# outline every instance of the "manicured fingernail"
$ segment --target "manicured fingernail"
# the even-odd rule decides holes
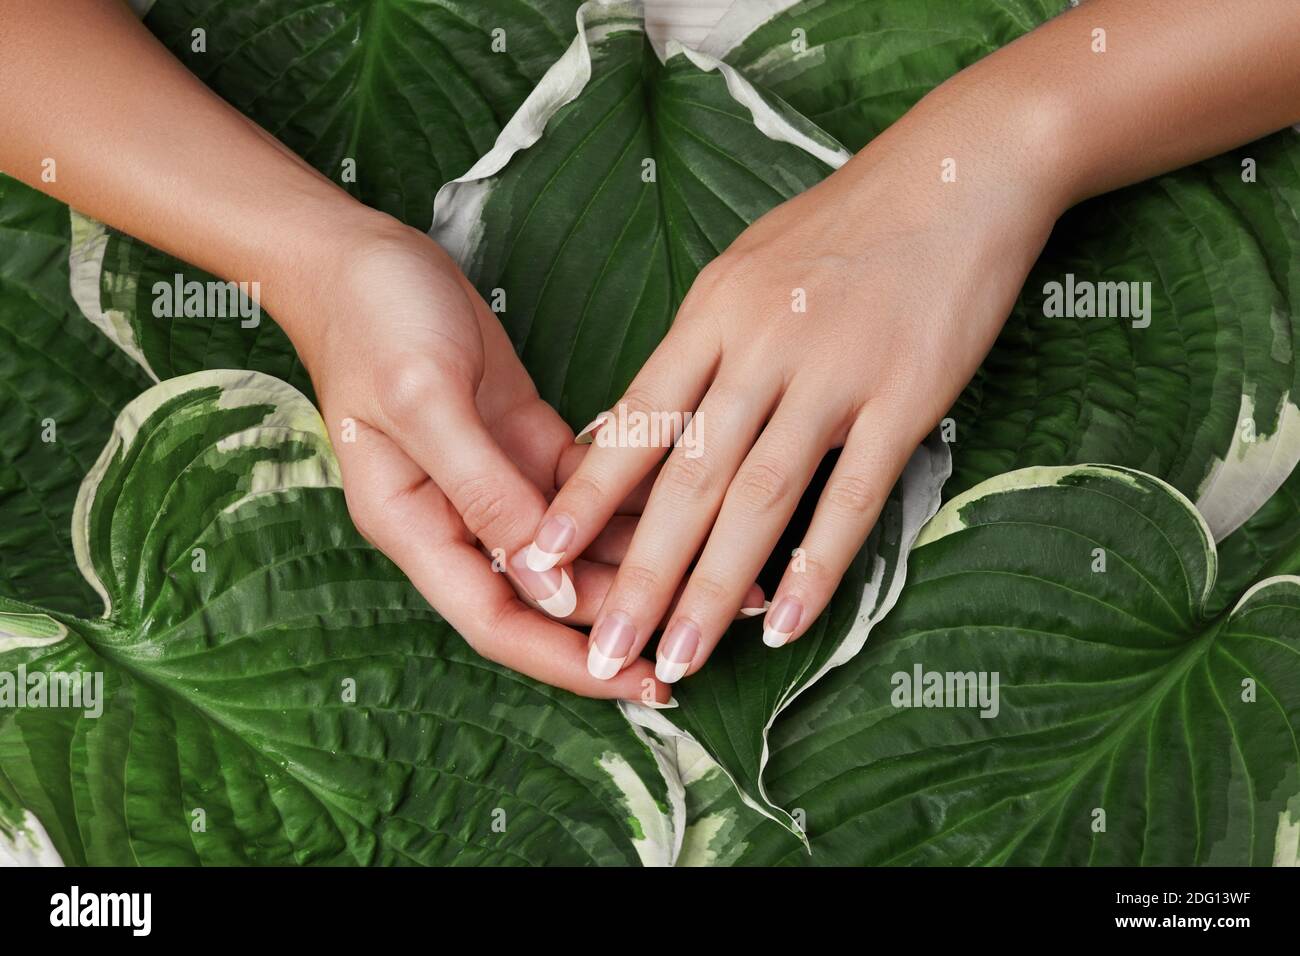
[[[789,641],[800,622],[803,611],[802,602],[787,596],[780,598],[769,612],[765,622],[763,640],[766,645],[773,648],[782,646]]]
[[[661,640],[658,649],[658,657],[655,670],[656,677],[663,683],[673,683],[681,678],[689,667],[699,646],[700,632],[698,628],[693,622],[682,620],[672,624]]]
[[[765,601],[762,589],[757,585],[752,585],[747,593],[740,609],[740,614],[745,617],[754,617],[762,614],[770,607],[770,602]]]
[[[537,572],[528,567],[526,550],[521,550],[511,559],[510,564],[516,579],[533,600],[552,617],[561,618],[569,616],[576,608],[576,592],[571,578],[563,568],[553,568],[544,572]]]
[[[589,672],[598,679],[608,680],[620,671],[633,645],[635,637],[635,628],[629,616],[621,611],[614,611],[602,618],[594,630],[587,663]]]
[[[544,521],[526,552],[526,564],[532,571],[543,572],[554,567],[563,557],[576,532],[576,524],[566,515],[553,515]]]
[[[574,444],[591,444],[595,437],[594,433],[604,422],[609,413],[605,412],[600,415],[577,434],[574,439]]]
[[[670,696],[669,700],[665,703],[661,703],[652,700],[648,701],[642,700],[636,701],[651,709],[656,710],[672,709],[678,707],[679,705],[675,698]]]

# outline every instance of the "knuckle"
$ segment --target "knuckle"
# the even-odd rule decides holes
[[[624,564],[619,570],[615,587],[624,594],[631,595],[634,599],[642,595],[650,594],[658,590],[662,575],[652,569],[643,565],[631,564]]]
[[[634,383],[622,397],[618,404],[627,413],[633,413],[643,415],[650,415],[662,410],[660,401],[651,389],[643,384]]]
[[[508,499],[491,478],[475,477],[463,481],[451,490],[451,499],[467,528],[477,539],[495,542],[506,541],[512,528],[512,519]]]
[[[854,517],[863,517],[874,513],[882,505],[882,495],[876,484],[858,476],[844,476],[831,481],[825,492],[827,501],[837,514]]]
[[[381,509],[373,496],[359,494],[354,490],[345,486],[345,500],[349,514],[356,529],[368,542],[377,546],[376,541],[380,533]]]
[[[697,276],[692,289],[698,289],[701,298],[707,301],[716,301],[733,298],[737,295],[746,293],[750,287],[746,258],[725,252],[709,262]]]
[[[570,511],[584,511],[589,507],[606,500],[607,494],[600,480],[580,470],[569,477],[557,497],[563,501],[562,507]]]
[[[477,654],[491,662],[503,666],[509,666],[508,653],[502,653],[506,646],[492,639],[492,635],[509,634],[516,625],[516,615],[523,607],[515,601],[506,601],[490,613],[482,627],[466,629],[464,636],[466,641]]]
[[[427,416],[435,404],[437,389],[437,376],[435,370],[426,362],[418,358],[404,357],[388,364],[382,369],[376,392],[380,410],[389,421],[399,426],[418,421]]]
[[[754,461],[743,466],[735,481],[735,492],[739,500],[750,509],[761,512],[770,511],[788,500],[793,491],[793,483],[787,469],[769,461]]]
[[[681,454],[673,454],[668,459],[661,472],[659,481],[671,492],[681,497],[689,499],[701,496],[711,490],[716,481],[714,470],[705,457],[692,458]]]
[[[692,297],[697,300],[708,299],[716,294],[731,282],[731,275],[732,269],[727,257],[725,253],[711,260],[700,270],[690,288],[688,298]]]
[[[806,593],[814,592],[821,593],[827,586],[835,581],[833,570],[826,562],[805,551],[799,568],[796,573],[801,583],[801,590]]]
[[[728,587],[726,583],[713,575],[698,572],[690,578],[689,587],[692,599],[711,605],[718,604],[731,595],[733,589]]]

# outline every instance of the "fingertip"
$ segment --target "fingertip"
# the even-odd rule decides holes
[[[548,552],[540,549],[534,540],[525,550],[525,564],[528,569],[539,573],[547,571],[554,567],[563,556],[563,552]]]
[[[764,624],[763,641],[768,647],[779,648],[790,642],[801,624],[804,613],[803,603],[799,599],[789,595],[777,597],[768,613]]]
[[[529,567],[527,560],[527,552],[525,548],[516,553],[508,562],[513,575],[530,598],[544,611],[553,618],[562,619],[571,616],[577,608],[577,594],[571,575],[563,568],[552,568],[544,572],[538,572]]]
[[[587,665],[589,673],[597,679],[609,680],[621,671],[634,651],[636,634],[635,627],[630,617],[624,612],[616,610],[604,615],[598,622],[591,633],[588,651]]]
[[[575,538],[577,530],[576,522],[568,515],[562,513],[549,515],[543,519],[525,553],[526,568],[539,573],[548,571],[561,561]]]
[[[763,589],[754,583],[747,592],[741,606],[739,613],[741,617],[750,618],[764,614],[770,606],[770,602],[765,601]]]
[[[596,436],[596,432],[605,422],[610,416],[610,412],[604,411],[574,436],[574,444],[579,445],[587,445],[592,444]]]
[[[672,687],[657,679],[650,661],[638,657],[636,661],[626,667],[612,680],[606,685],[615,691],[611,696],[657,708],[672,705]]]
[[[666,684],[672,684],[684,677],[694,661],[701,645],[701,633],[699,628],[692,620],[680,619],[670,624],[659,644],[656,657],[655,672],[656,678]]]

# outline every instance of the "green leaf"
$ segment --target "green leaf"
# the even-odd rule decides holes
[[[765,99],[732,70],[706,57],[675,49],[664,65],[648,44],[637,7],[611,3],[586,6],[581,33],[474,168],[440,194],[433,235],[456,255],[491,302],[502,289],[508,305],[501,316],[543,394],[577,426],[611,405],[661,338],[696,274],[751,221],[818,180],[847,156],[835,142],[785,106]],[[782,656],[765,652],[752,629],[728,642],[716,665],[683,687],[671,734],[692,734],[717,752],[752,804],[793,828],[793,821],[762,798],[763,739],[776,714],[810,683],[856,651],[898,593],[907,547],[938,504],[938,488],[947,472],[947,450],[935,442],[919,452],[904,482],[894,491],[883,520],[815,634]],[[253,340],[235,323],[158,320],[149,305],[154,283],[193,278],[179,263],[108,234],[91,222],[77,222],[73,285],[88,316],[146,368],[163,377],[210,363],[269,370],[306,386],[288,344],[272,325]],[[662,719],[633,708],[638,721],[663,728]],[[737,673],[757,678],[751,687],[737,684]]]
[[[1102,466],[1023,469],[982,484],[947,503],[924,532],[909,562],[909,580],[898,603],[862,653],[799,699],[772,735],[768,788],[779,804],[804,810],[815,862],[835,864],[1266,864],[1295,856],[1295,809],[1300,792],[1300,576],[1275,576],[1256,583],[1229,611],[1207,612],[1218,560],[1207,525],[1187,500],[1168,485],[1138,472]],[[970,675],[984,699],[923,695],[933,675]],[[795,852],[754,844],[741,862],[803,862]]]
[[[584,6],[584,28],[570,50],[540,84],[494,146],[466,175],[440,192],[431,234],[455,256],[490,302],[501,289],[506,307],[498,313],[544,398],[578,429],[612,406],[662,338],[697,273],[757,217],[819,181],[848,155],[798,115],[761,101],[744,80],[713,60],[672,47],[667,64],[661,64],[645,35],[638,7],[625,2]]]
[[[432,235],[455,255],[489,301],[504,294],[503,320],[543,396],[578,428],[614,404],[661,338],[699,270],[765,211],[818,181],[846,157],[832,141],[782,105],[762,98],[738,74],[709,58],[673,47],[661,64],[645,36],[639,13],[625,3],[584,6],[581,36],[536,90],[489,154],[439,194]],[[948,449],[934,440],[917,452],[831,606],[809,635],[777,655],[762,645],[756,623],[735,625],[707,667],[675,688],[678,709],[663,712],[626,704],[631,718],[664,736],[686,733],[714,755],[751,804],[795,830],[794,820],[762,796],[766,732],[784,706],[822,675],[855,654],[901,588],[909,545],[936,508],[948,465]]]
[[[421,229],[429,225],[437,186],[460,174],[491,147],[501,128],[572,39],[579,0],[522,0],[493,4],[461,0],[347,0],[159,0],[150,10],[145,24],[205,84],[315,167],[363,201]],[[342,174],[345,159],[355,162],[355,180]],[[201,50],[194,32],[203,30]]]
[[[650,741],[609,705],[548,688],[480,659],[426,604],[397,570],[352,529],[324,429],[312,405],[291,387],[257,373],[203,372],[158,384],[127,406],[79,496],[72,527],[81,568],[106,605],[103,617],[93,620],[0,601],[0,804],[5,846],[33,851],[45,833],[65,862],[97,864],[569,863],[586,864],[672,863],[679,840],[681,804]],[[13,698],[18,687],[74,673],[92,693],[55,708]]]
[[[430,224],[434,195],[439,185],[468,168],[493,143],[502,126],[573,37],[578,0],[521,0],[498,6],[450,0],[334,0],[307,4],[294,0],[161,0],[150,9],[146,24],[203,82],[360,200],[423,230]],[[267,314],[252,326],[228,315],[154,316],[156,288],[217,281],[213,276],[117,231],[78,216],[73,284],[82,311],[156,380],[209,368],[247,368],[273,375],[310,394],[310,381],[286,336]]]
[[[71,290],[82,313],[154,381],[205,369],[235,368],[260,371],[279,378],[310,395],[311,382],[290,341],[271,316],[238,297],[238,287],[79,214],[72,213]],[[197,290],[204,305],[188,316],[183,311],[185,302]],[[155,314],[155,302],[168,304],[162,315]]]
[[[781,848],[792,853],[803,848],[796,836],[747,804],[725,771],[699,744],[687,737],[678,736],[671,739],[673,760],[683,785],[686,807],[686,829],[677,865],[686,867],[729,866],[741,861],[754,845],[763,846],[769,853]]]
[[[1033,271],[997,345],[952,413],[957,422],[953,493],[1004,470],[1023,465],[1100,461],[1135,467],[1164,479],[1193,499],[1220,540],[1241,525],[1286,480],[1300,455],[1296,346],[1300,328],[1300,138],[1288,131],[1227,155],[1080,206],[1062,219]],[[1045,317],[1045,287],[1069,274],[1106,280],[1152,282],[1151,325],[1143,329],[1113,318]],[[1259,163],[1259,183],[1241,182],[1241,160],[1248,155]]]
[[[127,359],[79,317],[68,291],[68,208],[9,178],[0,176],[0,383],[6,410],[0,430],[0,594],[67,612],[90,612],[95,597],[78,573],[72,550],[70,520],[80,479],[91,466],[116,413],[149,383]]]
[[[733,5],[702,45],[705,51],[726,60],[759,86],[776,94],[855,151],[889,127],[928,92],[944,80],[1069,7],[1066,0],[777,0],[769,2]]]
[[[1274,495],[1258,509],[1246,523],[1218,544],[1221,566],[1210,606],[1220,608],[1228,606],[1256,580],[1277,575],[1300,575],[1300,469],[1297,469]]]
[[[1134,467],[1164,479],[1196,501],[1219,539],[1235,530],[1280,486],[1300,459],[1300,394],[1295,357],[1300,315],[1300,139],[1289,129],[1233,153],[1083,204],[1063,217],[1033,270],[996,346],[952,413],[957,432],[949,496],[1014,467],[1102,461]],[[737,5],[706,42],[706,47],[857,150],[868,143],[930,90],[950,76],[1066,8],[1060,0],[808,0],[791,4]],[[1067,275],[1091,282],[1150,282],[1150,325],[1138,328],[1126,317],[1045,315],[1048,283],[1065,283]],[[1246,158],[1255,162],[1257,181],[1244,182]]]

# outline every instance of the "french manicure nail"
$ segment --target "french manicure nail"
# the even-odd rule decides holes
[[[766,645],[773,648],[780,647],[789,641],[800,622],[803,611],[802,603],[792,597],[784,596],[779,599],[769,613],[765,621],[763,640]]]
[[[538,573],[527,566],[526,550],[521,550],[511,559],[510,564],[517,580],[532,599],[549,615],[556,618],[568,617],[576,608],[576,592],[571,578],[564,568],[554,568]]]
[[[576,533],[576,525],[570,517],[561,514],[548,517],[542,524],[526,552],[526,566],[536,572],[543,572],[551,569],[563,558],[566,549],[572,541]]]
[[[741,615],[747,617],[754,617],[765,613],[770,607],[771,602],[765,601],[762,606],[750,607],[742,607],[740,610]]]
[[[680,679],[689,667],[699,646],[700,634],[698,627],[691,621],[681,620],[672,624],[660,642],[655,670],[656,676],[661,682],[671,684]]]
[[[635,638],[635,628],[629,616],[621,611],[614,611],[603,617],[594,630],[587,663],[589,673],[598,679],[608,680],[620,671],[630,652]]]
[[[574,444],[591,444],[594,439],[596,430],[605,422],[608,412],[604,412],[585,427],[574,437]]]
[[[669,700],[665,703],[661,703],[651,700],[649,701],[643,700],[635,701],[653,710],[661,710],[677,708],[679,704],[674,697],[670,696]]]

